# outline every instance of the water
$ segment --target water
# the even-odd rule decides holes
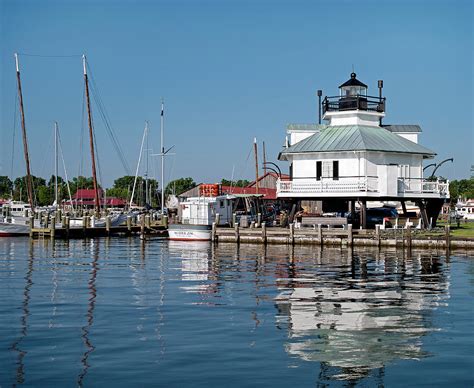
[[[144,242],[137,238],[76,240],[52,242],[2,238],[0,244],[0,386],[192,386],[244,387],[271,386],[323,387],[330,386],[441,386],[472,387],[474,363],[474,257],[461,253],[446,257],[444,252],[415,251],[409,256],[401,250],[348,250],[308,247],[219,245],[170,242],[157,239]]]

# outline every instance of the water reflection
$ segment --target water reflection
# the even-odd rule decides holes
[[[403,253],[378,251],[351,255],[339,250],[324,250],[324,258],[316,255],[316,266],[310,271],[304,266],[288,267],[288,277],[278,279],[280,293],[275,300],[278,311],[276,319],[278,327],[287,327],[289,336],[284,348],[288,353],[307,361],[317,361],[321,363],[320,384],[333,379],[346,380],[358,380],[371,373],[373,377],[381,376],[385,365],[399,359],[420,359],[428,355],[422,348],[422,337],[434,328],[430,320],[430,312],[448,299],[449,281],[441,270],[444,263],[437,257],[425,257],[420,255],[403,259]]]
[[[79,375],[77,381],[78,386],[82,387],[90,365],[88,361],[90,354],[96,349],[89,336],[90,331],[94,321],[94,313],[97,295],[96,281],[99,268],[98,259],[99,261],[99,247],[98,242],[92,239],[85,243],[89,244],[90,254],[92,258],[90,276],[87,287],[89,291],[89,295],[86,316],[86,324],[81,329],[82,334],[81,335],[86,348],[81,358],[82,370]]]
[[[30,310],[29,305],[31,297],[30,296],[31,289],[33,285],[33,278],[34,262],[33,258],[34,252],[32,243],[30,243],[27,270],[25,277],[25,285],[23,293],[22,312],[20,326],[21,328],[20,335],[11,346],[11,349],[18,354],[17,362],[16,381],[19,385],[25,383],[25,368],[24,359],[27,353],[27,351],[23,349],[21,345],[23,340],[28,336],[28,319],[30,315]]]

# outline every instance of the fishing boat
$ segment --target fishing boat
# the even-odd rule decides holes
[[[199,191],[199,196],[189,198],[179,205],[180,222],[170,224],[168,228],[169,240],[199,241],[207,241],[211,240],[212,225],[214,222],[218,225],[224,225],[229,224],[232,218],[232,210],[234,197],[230,195],[219,195],[219,185],[201,185]]]

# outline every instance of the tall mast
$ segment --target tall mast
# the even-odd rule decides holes
[[[149,183],[148,174],[149,164],[149,160],[148,131],[148,121],[146,121],[146,126],[145,130],[146,136],[146,162],[145,167],[146,165],[145,172],[145,206],[146,206],[150,205],[149,190]]]
[[[162,185],[161,192],[161,204],[162,214],[164,211],[164,207],[165,207],[164,203],[165,193],[164,170],[165,151],[164,146],[164,101],[162,97],[161,104],[161,181]]]
[[[91,161],[92,169],[93,186],[94,190],[95,200],[95,211],[98,216],[100,212],[100,202],[97,182],[96,169],[95,155],[94,144],[94,139],[90,101],[88,82],[88,78],[86,66],[86,57],[87,56],[83,55],[83,68],[85,85],[86,99],[88,115],[89,136],[90,142]]]
[[[18,55],[19,54],[15,53],[16,71],[17,76],[18,92],[20,106],[21,116],[22,134],[23,140],[24,154],[26,166],[27,180],[27,187],[28,199],[32,212],[34,211],[33,196],[33,187],[31,174],[30,167],[28,147],[25,122],[25,118],[23,102],[21,82],[19,66]]]
[[[258,194],[259,190],[259,186],[258,177],[259,179],[258,172],[258,162],[257,145],[257,140],[258,139],[254,138],[254,149],[255,159],[256,177],[255,185],[256,189],[256,194]]]
[[[266,163],[266,154],[265,143],[263,140],[263,170],[264,176],[265,176],[267,172]]]
[[[55,173],[54,171],[55,177],[55,202],[57,207],[58,205],[58,124],[55,120],[54,127],[54,136],[55,142],[54,140],[55,158]]]

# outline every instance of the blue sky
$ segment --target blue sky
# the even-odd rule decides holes
[[[165,98],[165,143],[174,146],[175,155],[167,159],[167,180],[190,175],[198,182],[214,182],[223,178],[252,179],[254,175],[253,157],[249,155],[254,137],[266,143],[267,159],[275,162],[284,140],[286,123],[314,123],[317,119],[316,89],[322,89],[325,95],[335,95],[339,84],[348,79],[353,65],[359,79],[369,85],[369,93],[377,94],[377,79],[383,79],[387,106],[386,124],[421,124],[423,131],[420,143],[438,152],[437,161],[454,156],[455,163],[442,166],[438,173],[451,179],[468,178],[474,152],[473,129],[473,6],[471,0],[429,1],[174,1],[48,1],[0,0],[1,44],[1,144],[0,175],[24,175],[18,121],[16,127],[13,169],[12,160],[16,89],[13,53],[65,56],[87,54],[93,76],[131,169],[135,171],[145,119],[150,122],[149,146],[155,153],[159,150],[160,98]],[[78,175],[82,159],[84,175],[90,176],[88,155],[81,156],[83,85],[81,57],[41,57],[20,55],[27,127],[34,175],[50,176],[53,171],[52,142],[53,121],[59,121],[69,177]],[[107,135],[97,108],[92,105],[99,149],[102,180],[106,187],[125,173]],[[149,172],[159,174],[158,159]]]

